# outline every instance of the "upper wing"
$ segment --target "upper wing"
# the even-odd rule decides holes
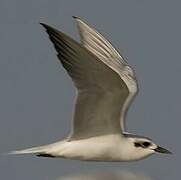
[[[129,93],[125,101],[124,106],[122,106],[120,121],[122,131],[126,130],[125,125],[125,116],[128,108],[135,96],[138,91],[138,87],[136,78],[133,70],[116,50],[111,44],[109,41],[104,38],[101,34],[81,20],[80,18],[73,16],[73,17],[76,21],[80,36],[82,45],[96,56],[103,62],[108,66],[118,73],[120,77],[124,82],[127,86]]]
[[[127,63],[116,50],[109,42],[109,41],[104,38],[101,34],[91,27],[89,26],[79,18],[74,16],[75,21],[76,20],[81,40],[82,45],[90,51],[101,60],[109,66],[110,65],[117,69],[118,68],[120,69],[124,67]]]
[[[50,39],[53,43],[58,54],[58,57],[72,79],[74,83],[78,90],[78,94],[75,109],[73,127],[73,131],[70,139],[77,139],[86,138],[94,136],[107,134],[120,133],[121,131],[120,122],[120,118],[124,112],[122,110],[125,103],[130,94],[129,89],[127,85],[114,68],[108,66],[95,55],[75,41],[63,33],[47,25],[42,24],[46,29]]]

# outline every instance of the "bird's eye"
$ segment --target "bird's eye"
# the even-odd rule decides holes
[[[134,143],[135,147],[142,147],[141,143],[137,142]]]
[[[144,142],[141,144],[143,145],[141,146],[146,148],[150,146],[152,144],[149,142]]]

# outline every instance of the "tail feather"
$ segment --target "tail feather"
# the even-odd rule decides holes
[[[35,147],[21,150],[17,150],[9,152],[8,154],[10,155],[14,155],[29,154],[39,154],[46,153],[46,147],[44,146],[38,146],[40,147]]]
[[[34,147],[21,150],[18,150],[12,151],[8,153],[4,154],[5,155],[14,155],[29,154],[34,154],[38,156],[47,157],[55,157],[54,154],[56,151],[60,149],[61,145],[67,141],[68,140],[61,140],[63,141],[59,141],[54,143],[41,146]]]

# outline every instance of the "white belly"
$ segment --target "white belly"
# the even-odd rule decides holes
[[[46,153],[56,157],[60,157],[64,158],[80,160],[91,161],[133,161],[141,159],[146,157],[151,154],[149,153],[139,152],[138,153],[133,144],[129,139],[125,137],[120,134],[115,134],[113,135],[109,135],[93,137],[91,138],[73,141],[66,141],[53,144],[49,146],[46,152]]]
[[[105,135],[107,136],[103,136],[95,137],[87,139],[72,141],[68,141],[63,143],[59,146],[58,144],[53,147],[52,146],[51,152],[54,156],[66,158],[71,159],[85,160],[94,161],[121,161],[122,154],[121,153],[119,146],[120,142],[122,144],[124,143],[122,139],[121,135]]]

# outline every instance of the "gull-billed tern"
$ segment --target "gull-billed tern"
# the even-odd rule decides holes
[[[130,161],[139,160],[157,152],[170,154],[171,152],[157,145],[149,138],[128,133],[125,128],[125,118],[128,108],[133,100],[138,91],[137,81],[133,70],[123,58],[109,42],[99,33],[94,29],[89,26],[78,17],[74,17],[78,28],[81,40],[80,44],[67,35],[43,23],[40,23],[46,30],[56,50],[58,58],[77,88],[77,97],[75,105],[72,133],[65,139],[55,143],[23,150],[9,152],[12,154],[33,154],[44,157],[56,157],[80,160],[93,161]]]

